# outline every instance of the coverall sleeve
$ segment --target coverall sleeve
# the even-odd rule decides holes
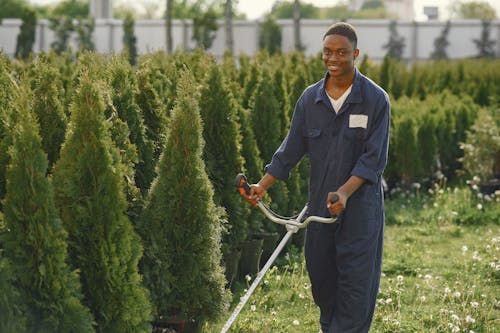
[[[383,172],[387,163],[389,130],[390,128],[390,105],[387,94],[383,94],[381,98],[379,98],[375,105],[373,124],[370,128],[367,140],[365,142],[365,146],[362,154],[356,163],[351,173],[353,175],[363,178],[372,183],[376,183]]]

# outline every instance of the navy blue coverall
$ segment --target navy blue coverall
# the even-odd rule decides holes
[[[364,178],[366,182],[349,197],[345,209],[334,224],[311,223],[307,228],[305,248],[305,256],[315,302],[320,307],[320,324],[324,333],[368,332],[373,316],[380,280],[382,256],[384,219],[382,180],[382,174],[387,162],[390,113],[390,104],[387,93],[356,69],[351,91],[337,115],[334,110],[325,92],[325,83],[329,76],[328,71],[323,79],[305,90],[297,102],[288,134],[266,167],[266,172],[279,179],[287,179],[291,170],[306,153],[310,156],[309,215],[329,216],[326,202],[328,193],[335,191],[353,175]]]

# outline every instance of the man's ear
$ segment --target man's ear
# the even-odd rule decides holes
[[[357,48],[353,50],[355,51],[353,53],[354,57],[354,60],[356,60],[356,59],[359,55],[359,49]]]

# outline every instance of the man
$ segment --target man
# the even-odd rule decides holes
[[[244,194],[246,200],[255,205],[278,179],[288,179],[290,171],[306,153],[310,157],[309,215],[329,216],[338,215],[338,221],[333,224],[311,223],[306,230],[305,255],[315,303],[320,307],[320,325],[323,333],[368,332],[372,319],[380,281],[384,223],[382,177],[387,160],[390,111],[390,105],[387,94],[378,86],[355,68],[354,63],[359,54],[355,29],[348,23],[336,23],[329,28],[323,37],[323,60],[327,71],[323,79],[305,90],[297,102],[288,134],[265,169],[266,173],[257,184],[253,184],[249,195]],[[340,197],[338,201],[331,204],[329,198],[335,193]]]

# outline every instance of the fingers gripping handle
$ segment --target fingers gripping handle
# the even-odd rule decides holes
[[[239,173],[236,177],[235,182],[235,184],[238,190],[242,195],[246,193],[246,194],[250,194],[250,185],[249,185],[245,176],[243,173]]]
[[[331,204],[332,202],[332,204],[339,200],[339,197],[337,193],[333,193],[330,197],[329,200]]]

